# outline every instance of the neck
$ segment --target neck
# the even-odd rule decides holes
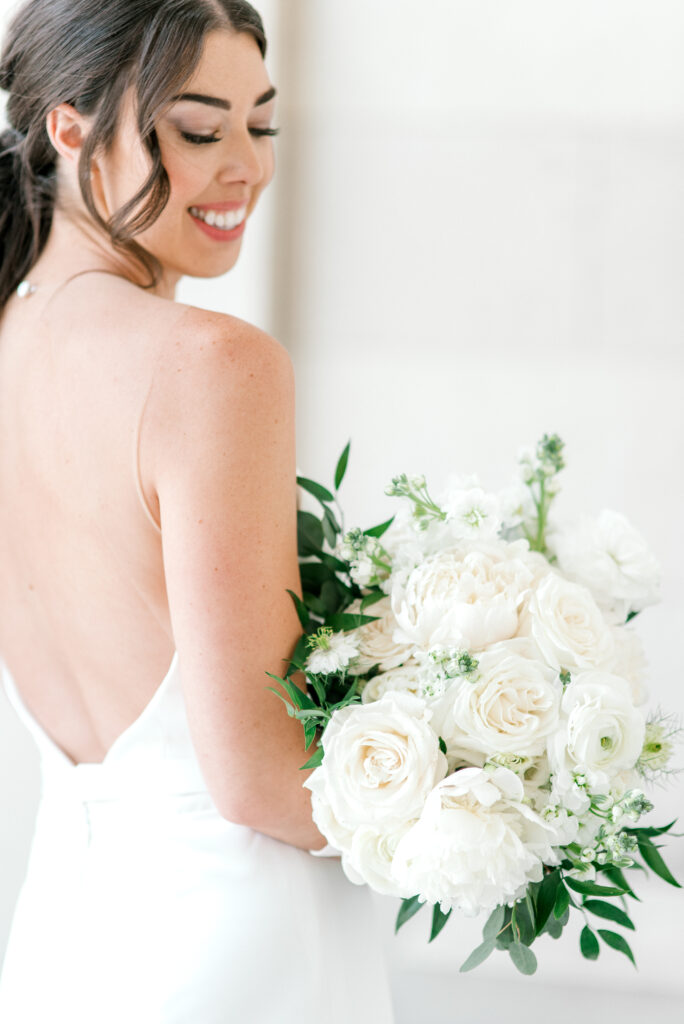
[[[105,270],[125,278],[142,288],[146,281],[140,269],[128,256],[115,250],[108,238],[90,222],[79,223],[56,207],[46,245],[29,273],[27,280],[40,286],[64,280],[83,270]],[[161,297],[174,300],[176,285],[183,275],[167,267],[163,267],[160,279],[154,287],[145,290]]]

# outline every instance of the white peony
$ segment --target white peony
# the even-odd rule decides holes
[[[620,625],[612,627],[615,649],[614,657],[609,667],[610,672],[626,680],[630,687],[632,700],[635,705],[640,706],[644,704],[648,698],[648,691],[645,682],[648,667],[644,650],[640,638],[634,629],[628,625]]]
[[[398,843],[393,862],[393,873],[400,885],[424,900],[440,904],[443,912],[455,906],[468,916],[490,911],[499,904],[511,904],[524,893],[529,883],[542,880],[542,863],[557,864],[560,858],[554,849],[555,833],[534,811],[523,803],[523,787],[519,777],[502,766],[491,771],[478,768],[465,768],[446,777],[431,791],[419,820]]]
[[[519,633],[529,635],[536,643],[549,665],[558,670],[563,669],[572,670],[607,666],[614,655],[614,638],[591,594],[587,588],[566,579],[556,572],[549,572],[543,578],[529,598],[526,613],[522,616]]]
[[[470,652],[479,651],[491,644],[514,635],[519,626],[518,608],[532,579],[532,573],[524,561],[528,548],[527,542],[523,540],[507,544],[503,542],[482,542],[452,546],[427,558],[408,573],[406,579],[396,578],[391,593],[392,608],[398,625],[394,633],[395,641],[418,645],[426,649],[438,645],[455,645]]]
[[[342,854],[342,867],[347,877],[355,884],[369,884],[373,890],[383,894],[404,897],[412,896],[413,892],[409,891],[397,881],[392,872],[392,865],[396,848],[400,840],[415,823],[411,820],[389,831],[380,829],[371,825],[360,826],[354,833],[349,850]]]
[[[349,705],[334,713],[321,738],[324,754],[323,762],[302,785],[312,790],[315,822],[325,836],[326,815],[330,813],[341,828],[355,831],[361,824],[370,824],[385,828],[403,823],[419,815],[427,795],[447,771],[447,761],[439,748],[437,736],[429,724],[431,713],[422,699],[405,692],[389,692],[374,703]],[[321,801],[329,806],[329,811],[318,811]],[[334,838],[328,837],[330,842],[339,847]]]
[[[361,598],[356,600],[345,610],[349,614],[365,614],[377,616],[376,620],[361,626],[355,632],[358,642],[358,655],[349,669],[350,674],[361,674],[370,670],[377,663],[382,673],[408,661],[414,646],[393,641],[393,633],[397,623],[392,611],[390,598],[386,596],[367,608],[365,612],[361,613]]]
[[[447,757],[473,763],[472,755],[513,754],[531,758],[544,752],[548,735],[557,729],[562,685],[555,680],[555,673],[544,664],[519,655],[504,642],[493,646],[479,656],[479,666],[472,682],[467,679],[455,680],[434,707],[433,727],[447,744]]]
[[[578,776],[586,778],[586,783],[593,792],[607,792],[611,778],[626,770],[633,768],[640,755],[644,741],[645,721],[642,715],[633,705],[628,682],[606,671],[583,671],[575,676],[565,690],[561,704],[561,720],[559,730],[549,743],[549,758],[557,777],[554,781],[557,789],[562,793],[571,792]]]
[[[662,571],[658,562],[641,535],[622,514],[606,509],[596,518],[583,515],[574,526],[556,532],[549,536],[548,543],[557,556],[559,566],[568,577],[588,587],[592,592],[599,606],[614,624],[624,622],[630,611],[638,611],[659,601]]]

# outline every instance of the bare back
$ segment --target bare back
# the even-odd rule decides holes
[[[174,645],[164,580],[159,514],[155,492],[145,481],[144,453],[140,459],[140,426],[158,361],[173,358],[174,328],[191,308],[147,293],[121,278],[104,273],[86,273],[62,285],[55,293],[10,299],[0,322],[0,649],[27,707],[48,734],[74,763],[101,762],[114,741],[141,714],[170,666]]]

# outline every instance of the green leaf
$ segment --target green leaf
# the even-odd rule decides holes
[[[315,722],[311,721],[307,721],[304,725],[305,750],[308,750],[315,738],[317,730]]]
[[[622,871],[618,868],[614,866],[607,867],[609,868],[604,868],[603,871],[607,878],[618,886],[623,888],[625,894],[630,896],[635,900],[639,902],[641,901],[639,897],[638,898],[629,885]]]
[[[460,972],[466,972],[473,969],[478,966],[488,958],[490,954],[495,950],[495,942],[491,939],[484,942],[474,949],[468,957],[460,967]]]
[[[656,848],[648,841],[641,840],[639,843],[639,850],[644,861],[661,879],[678,888],[682,887],[680,883],[676,880],[667,867],[662,857]]]
[[[562,922],[556,919],[554,915],[550,915],[545,926],[544,931],[548,933],[553,939],[557,939],[561,936],[564,926]]]
[[[433,907],[433,912],[430,936],[428,942],[432,942],[443,928],[451,913],[451,908],[446,913],[442,911],[440,906],[437,902]]]
[[[631,961],[636,968],[636,963],[633,954],[629,945],[622,935],[609,930],[602,929],[598,929],[598,933],[605,942],[612,948],[625,954]]]
[[[377,538],[381,537],[389,527],[396,516],[392,516],[391,518],[376,526],[363,531],[364,535]]]
[[[296,480],[297,484],[317,498],[320,502],[330,501],[334,501],[334,496],[329,490],[313,480],[303,477],[297,476]]]
[[[421,902],[418,895],[403,899],[397,917],[395,925],[395,933],[412,917],[425,905],[425,901]]]
[[[319,746],[315,752],[304,765],[300,766],[300,770],[305,770],[317,767],[322,763],[324,754],[323,746]]]
[[[611,896],[623,895],[626,890],[617,887],[603,886],[594,882],[584,881],[566,876],[564,880],[567,886],[575,891],[584,895]]]
[[[501,905],[497,907],[493,910],[483,928],[483,940],[494,940],[504,925],[505,919],[505,907]]]
[[[376,603],[386,596],[383,591],[372,591],[364,596],[361,601],[360,608],[361,612],[365,611],[366,608]]]
[[[299,510],[297,514],[297,528],[298,550],[300,558],[316,554],[322,549],[323,541],[323,532],[320,520],[310,512]]]
[[[273,687],[267,686],[266,689],[272,692],[281,699],[286,706],[288,715],[291,717],[294,717],[294,710],[291,703],[287,699],[287,698]]]
[[[635,926],[627,914],[619,908],[611,904],[602,901],[589,899],[585,901],[583,905],[584,909],[602,918],[610,920],[632,930],[635,930]]]
[[[327,580],[322,584],[320,595],[320,599],[326,611],[326,617],[336,613],[340,603],[340,595],[336,585],[333,581]]]
[[[647,827],[625,828],[624,831],[638,837],[643,835],[644,836],[654,837],[665,833],[673,827],[678,819],[675,819],[667,825],[660,827]]]
[[[332,614],[326,621],[326,625],[331,627],[336,631],[342,631],[355,629],[364,624],[377,620],[380,616],[370,616],[361,614],[343,613]]]
[[[338,489],[344,477],[346,471],[350,448],[350,440],[345,447],[338,461],[335,472],[334,479],[334,485],[336,490]]]
[[[580,934],[580,949],[583,957],[590,960],[594,960],[598,958],[600,950],[599,942],[595,934],[590,927],[585,925]]]
[[[521,943],[514,942],[508,949],[509,954],[516,968],[524,975],[530,975],[534,974],[537,968],[537,960],[535,955],[529,947]]]
[[[301,624],[304,630],[308,630],[310,626],[310,617],[307,607],[297,594],[291,590],[287,589],[287,591],[293,600]]]
[[[512,928],[515,941],[518,941],[524,945],[529,946],[533,941],[535,937],[535,932],[534,919],[526,900],[514,903],[512,915]]]
[[[288,679],[283,679],[266,671],[267,675],[280,683],[286,691],[295,706],[300,709],[312,709],[317,708],[315,704],[306,692],[302,690]]]
[[[445,754],[447,753],[447,748],[446,744],[444,740],[440,735],[438,739],[439,748],[442,753]]]
[[[563,916],[568,909],[570,901],[570,895],[562,881],[558,887],[553,909],[553,915],[557,920],[563,917]]]
[[[553,909],[561,880],[560,870],[556,869],[546,875],[541,884],[537,896],[536,919],[536,933],[539,935],[546,923]]]

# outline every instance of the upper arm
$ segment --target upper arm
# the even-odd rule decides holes
[[[258,749],[278,727],[285,709],[267,689],[266,669],[280,675],[301,631],[287,588],[300,593],[296,535],[296,490],[294,372],[287,350],[262,331],[234,318],[210,316],[170,348],[158,386],[152,468],[160,509],[163,561],[170,615],[190,727],[203,774],[218,807],[235,820],[249,791],[250,774],[258,770]]]

